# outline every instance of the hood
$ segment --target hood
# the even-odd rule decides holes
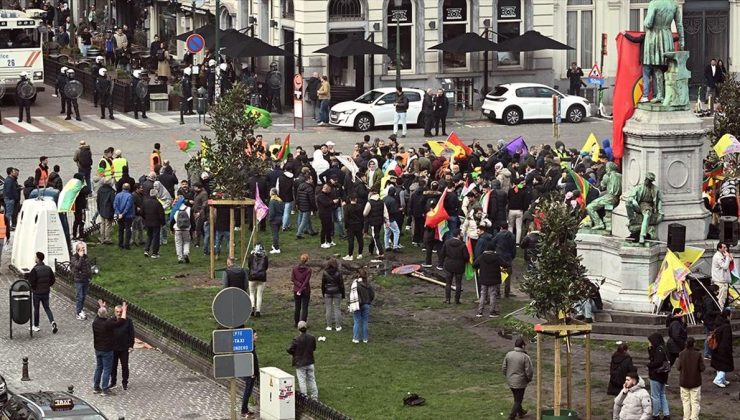
[[[171,166],[165,166],[162,170],[164,174],[173,174],[173,170]]]
[[[378,163],[377,159],[373,158],[368,161],[368,168],[370,162],[374,162],[375,164],[376,169],[378,167]]]
[[[556,150],[566,150],[565,147],[564,143],[561,141],[556,141],[555,146]]]
[[[460,239],[452,238],[445,243],[452,248],[462,248],[466,247],[465,243],[461,240]]]
[[[606,149],[611,147],[610,141],[607,137],[607,139],[602,140],[602,148]]]
[[[78,148],[81,150],[89,150],[90,148],[90,146],[88,145],[83,145]]]
[[[645,382],[643,378],[643,377],[640,376],[637,384],[630,389],[629,392],[635,392],[641,389],[644,389],[645,387]]]
[[[653,348],[656,348],[664,345],[664,341],[662,336],[660,333],[656,332],[647,337],[650,344]]]

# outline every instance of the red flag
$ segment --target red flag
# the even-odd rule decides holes
[[[459,138],[455,132],[451,132],[447,140],[450,144],[461,147],[465,152],[466,156],[472,154],[473,150],[468,146]]]
[[[290,154],[291,153],[290,148],[290,134],[288,134],[285,139],[282,146],[278,153],[277,160],[282,161],[282,160],[286,160],[289,153]]]
[[[431,228],[435,228],[441,223],[447,220],[449,216],[444,206],[444,200],[446,196],[447,190],[445,189],[443,193],[440,197],[435,207],[426,214],[425,227]]]
[[[640,61],[640,43],[631,41],[625,37],[625,33],[633,37],[641,37],[644,33],[631,31],[619,33],[616,40],[617,45],[618,63],[613,96],[613,126],[612,147],[615,160],[623,158],[624,152],[624,144],[623,129],[626,122],[632,115],[636,105],[642,95],[642,67]]]

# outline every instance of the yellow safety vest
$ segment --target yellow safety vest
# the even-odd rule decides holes
[[[113,167],[112,162],[105,158],[101,159],[101,163],[104,163],[104,167],[101,168],[99,163],[97,171],[98,175],[104,178],[105,178],[113,177]]]
[[[112,175],[117,182],[122,176],[123,168],[128,165],[127,159],[123,158],[124,157],[120,157],[114,159],[112,163]]]

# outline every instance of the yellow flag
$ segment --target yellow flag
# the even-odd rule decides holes
[[[598,160],[601,148],[598,141],[596,137],[592,132],[590,134],[580,152],[581,155],[591,155],[593,161],[595,162]]]
[[[502,283],[505,283],[509,277],[509,273],[507,271],[503,271],[502,269],[501,273]]]
[[[740,152],[740,143],[735,136],[730,134],[726,134],[721,137],[713,147],[714,150],[718,157],[722,157],[727,154],[738,153]]]
[[[668,250],[661,266],[661,270],[659,274],[657,293],[663,300],[674,290],[678,287],[678,281],[683,280],[689,271],[681,260],[672,251]]]
[[[706,250],[696,247],[686,246],[684,251],[675,253],[676,257],[683,263],[686,268],[691,268],[702,256]]]

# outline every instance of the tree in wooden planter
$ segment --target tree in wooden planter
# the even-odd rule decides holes
[[[538,260],[533,269],[526,272],[520,288],[531,297],[530,311],[540,318],[547,320],[545,324],[536,325],[537,341],[537,418],[550,419],[560,418],[561,414],[569,415],[571,411],[561,410],[561,341],[566,340],[567,372],[567,405],[571,409],[573,401],[572,368],[569,337],[576,335],[586,335],[586,418],[590,420],[590,337],[591,325],[582,323],[565,316],[575,304],[580,302],[592,292],[593,285],[586,276],[587,272],[577,253],[575,238],[578,229],[579,221],[572,215],[571,210],[563,201],[560,194],[552,194],[541,201],[538,207],[542,223],[540,241],[538,245]],[[542,335],[552,336],[555,340],[553,402],[552,416],[549,412],[542,415],[541,399]]]
[[[247,138],[256,124],[256,119],[244,112],[244,104],[247,103],[248,91],[243,84],[237,82],[228,93],[220,98],[219,102],[210,109],[211,120],[208,124],[214,130],[214,138],[202,135],[201,150],[196,159],[188,164],[188,171],[205,171],[211,174],[211,186],[213,193],[213,199],[209,200],[210,249],[211,261],[210,276],[214,277],[215,258],[214,251],[214,224],[215,208],[224,206],[230,210],[230,228],[229,255],[234,256],[234,227],[235,223],[234,210],[239,207],[242,226],[245,226],[245,206],[254,204],[254,200],[246,198],[247,185],[246,181],[251,175],[267,173],[267,162],[253,155],[249,156],[245,153]],[[241,253],[244,254],[245,238],[245,229],[241,229]]]

